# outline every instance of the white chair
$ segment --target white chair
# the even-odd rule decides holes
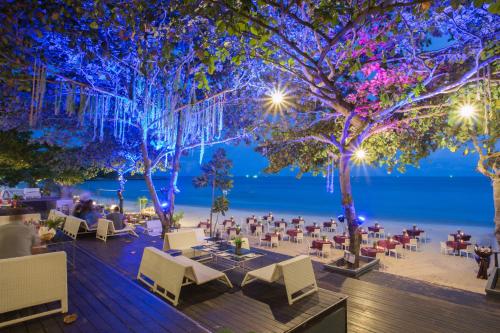
[[[249,283],[257,280],[261,280],[269,283],[273,283],[283,279],[289,304],[290,305],[302,298],[318,291],[318,289],[310,256],[300,255],[299,256],[249,272],[245,276],[241,285],[242,287]]]
[[[452,254],[453,252],[453,248],[447,246],[446,242],[440,242],[440,253],[445,254]]]
[[[261,236],[263,233],[263,225],[256,225],[255,228],[255,230],[253,234],[256,236]]]
[[[304,233],[302,232],[298,232],[296,236],[292,239],[297,243],[303,243],[304,239]]]
[[[361,236],[362,236],[361,239],[362,244],[368,244],[369,242],[368,233],[362,233]]]
[[[419,242],[426,243],[427,241],[426,233],[421,231],[419,235],[415,237]]]
[[[385,236],[385,230],[384,228],[380,228],[379,231],[374,233],[374,237],[377,238],[384,238]]]
[[[260,241],[259,245],[261,246],[263,242],[270,246],[268,247],[272,247],[274,246],[279,247],[279,236],[274,234],[272,235],[271,235],[270,239],[264,238],[265,239],[260,239]]]
[[[166,233],[164,238],[163,249],[164,251],[171,250],[180,250],[184,256],[190,257],[194,257],[194,251],[193,247],[200,245],[204,243],[204,241],[200,242],[197,238],[194,230],[188,230],[184,231]]]
[[[321,249],[320,248],[317,252],[319,255],[320,256],[324,258],[330,255],[331,253],[331,244],[329,243],[323,243]]]
[[[186,257],[182,256],[173,257],[153,247],[145,247],[139,270],[137,275],[137,279],[150,287],[152,291],[159,294],[171,302],[174,306],[178,305],[181,287],[191,284],[201,285],[213,281],[219,281],[225,284],[230,288],[233,287],[229,279],[225,274]]]
[[[447,241],[455,241],[455,237],[452,235],[448,235],[447,237]]]
[[[410,242],[405,244],[405,249],[409,249],[410,251],[414,248],[416,252],[418,249],[418,243],[417,239],[410,239]]]
[[[90,228],[85,220],[72,216],[67,216],[65,222],[63,229],[63,232],[70,237],[74,239],[76,239],[78,235],[79,234],[95,232],[98,228]]]
[[[160,220],[156,219],[152,220],[147,220],[146,223],[146,231],[148,235],[153,236],[159,236],[161,235],[163,230],[162,225]]]
[[[124,228],[116,230],[112,221],[105,219],[98,219],[98,225],[96,233],[96,238],[102,240],[106,242],[108,237],[111,236],[123,235],[128,234],[137,237],[139,237],[135,231],[131,227],[127,225]]]
[[[474,258],[474,245],[470,244],[468,245],[467,245],[466,249],[460,249],[459,253],[461,257],[463,253],[464,254],[468,259],[469,255]]]
[[[231,240],[237,237],[237,234],[235,229],[230,229],[228,235],[228,240]]]
[[[344,250],[349,250],[350,246],[350,238],[346,238],[344,242],[341,247]]]
[[[321,228],[319,227],[315,227],[311,233],[310,233],[312,238],[319,238],[321,235]]]
[[[38,313],[27,312],[21,313],[22,317],[0,322],[0,328],[10,325],[52,314],[68,312],[67,269],[66,252],[62,251],[50,253],[5,259],[0,259],[0,313],[4,313],[54,302],[60,302],[60,306],[54,309],[48,310],[40,308],[35,311],[46,310]]]
[[[395,254],[394,255],[397,260],[400,254],[402,258],[402,248],[403,250],[402,244],[398,244],[396,245],[395,245],[394,249],[389,249],[389,256],[391,256],[391,254]]]

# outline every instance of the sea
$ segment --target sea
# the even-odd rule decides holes
[[[386,220],[405,221],[412,223],[463,225],[491,227],[493,223],[494,213],[491,182],[485,177],[352,177],[352,183],[354,200],[357,213],[369,220]],[[275,214],[284,213],[298,215],[336,216],[342,213],[338,182],[333,193],[326,192],[325,179],[321,177],[304,177],[300,179],[282,176],[234,177],[234,186],[227,194],[231,208],[249,211],[271,211]],[[201,207],[209,207],[211,190],[207,188],[195,188],[192,183],[193,177],[179,177],[178,184],[180,191],[176,198],[176,204]],[[77,186],[78,191],[106,203],[116,202],[116,192],[119,182],[109,179],[100,179],[86,182]],[[127,203],[138,203],[140,197],[149,197],[145,182],[140,179],[131,179],[126,182],[124,196]],[[166,198],[167,178],[155,178],[155,184],[160,198]]]

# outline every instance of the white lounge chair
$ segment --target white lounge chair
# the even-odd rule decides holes
[[[96,233],[96,238],[102,240],[106,242],[108,237],[111,236],[123,235],[128,234],[137,237],[139,237],[135,231],[131,227],[127,225],[124,228],[116,230],[112,221],[105,219],[99,219],[97,228]]]
[[[203,244],[205,242],[197,240],[196,232],[192,229],[193,230],[180,231],[178,232],[166,233],[164,238],[163,249],[164,251],[173,250],[180,250],[184,256],[190,257],[194,257],[194,251],[193,247]]]
[[[241,285],[242,287],[249,283],[257,280],[261,280],[270,283],[276,282],[282,279],[285,285],[289,306],[300,299],[317,291],[318,289],[310,257],[305,255],[299,255],[299,256],[249,272],[245,276]],[[293,297],[298,291],[303,291],[298,295]]]
[[[183,256],[174,257],[155,248],[151,247],[145,247],[137,278],[137,279],[150,287],[152,291],[159,294],[171,302],[174,306],[178,305],[181,288],[189,284],[194,284],[199,285],[216,280],[226,284],[229,288],[233,287],[227,276],[223,273]]]
[[[22,313],[23,317],[13,319],[8,321],[0,322],[0,328],[10,325],[52,314],[68,312],[67,270],[66,253],[63,251],[0,260],[0,313],[8,312],[59,301],[61,305],[54,309],[31,314],[28,312]]]
[[[78,235],[78,234],[82,234],[94,232],[97,230],[97,227],[93,228],[90,228],[85,220],[72,216],[67,216],[65,222],[63,229],[63,232],[70,237],[74,239],[76,239]]]

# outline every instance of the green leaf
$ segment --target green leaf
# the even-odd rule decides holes
[[[93,21],[90,25],[90,28],[94,29],[98,29],[99,27],[97,23],[98,22]]]

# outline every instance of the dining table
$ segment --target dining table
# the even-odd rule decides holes
[[[255,233],[257,226],[262,226],[262,224],[251,224],[250,227],[251,233]]]
[[[315,229],[321,228],[319,226],[315,225],[308,225],[310,226],[306,226],[305,228],[308,233],[312,233],[316,230]]]
[[[411,229],[407,229],[406,231],[408,235],[409,236],[413,238],[420,236],[420,234],[424,232],[424,230],[416,228],[409,228]]]
[[[288,229],[285,233],[291,237],[297,237],[298,234],[303,232],[301,231],[303,230],[297,229]]]
[[[326,221],[328,222],[323,222],[323,227],[327,228],[331,228],[332,226],[336,226],[337,224],[337,223],[333,221],[334,222],[330,221]]]
[[[405,246],[406,244],[410,243],[411,236],[401,235],[395,235],[394,238],[396,240]]]
[[[379,232],[381,228],[382,230],[383,228],[382,226],[368,226],[368,231],[373,232]]]
[[[305,223],[304,219],[300,218],[295,218],[291,220],[292,224],[303,224]]]
[[[281,234],[277,233],[279,234],[273,233],[266,233],[262,239],[262,240],[267,241],[271,241],[271,237],[273,236],[277,236],[279,241],[280,239],[281,241]]]
[[[390,250],[395,249],[396,245],[397,245],[401,244],[397,241],[395,240],[379,240],[377,243],[377,245],[381,247],[387,249],[385,250]]]
[[[225,220],[224,222],[223,220],[223,225],[226,226],[228,225],[233,226],[236,224],[234,220]]]
[[[470,241],[471,237],[471,235],[462,233],[451,233],[450,236],[453,236],[455,241],[459,241],[461,240],[466,241]]]
[[[286,221],[282,220],[283,221],[275,221],[274,223],[275,227],[280,227],[283,222],[286,228],[288,224]]]
[[[472,245],[471,244],[470,242],[463,241],[459,240],[461,241],[447,241],[446,243],[447,247],[449,247],[453,248],[455,252],[460,252],[458,251],[462,250],[466,249],[468,245]]]
[[[335,243],[340,244],[344,244],[347,238],[348,240],[349,236],[343,235],[337,235],[333,237]]]
[[[313,240],[311,244],[311,248],[315,249],[322,250],[323,244],[328,244],[333,245],[331,241],[327,240]]]
[[[376,248],[370,247],[363,247],[359,250],[361,251],[361,255],[369,257],[376,258],[377,253],[383,253],[385,252],[385,248],[377,247]]]

